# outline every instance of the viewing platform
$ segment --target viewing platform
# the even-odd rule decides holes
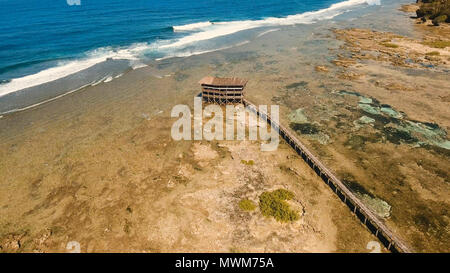
[[[207,76],[200,80],[198,84],[201,84],[202,90],[202,97],[205,102],[220,104],[235,104],[244,103],[243,99],[244,95],[244,89],[248,81],[249,80],[238,78],[222,78]]]

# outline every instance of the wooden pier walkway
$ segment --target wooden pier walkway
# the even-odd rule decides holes
[[[383,244],[386,248],[392,252],[399,252],[410,253],[412,251],[407,245],[394,235],[380,219],[363,203],[349,190],[347,186],[330,171],[325,165],[321,163],[319,159],[310,152],[293,133],[282,125],[274,122],[268,114],[260,111],[255,105],[248,100],[244,98],[244,105],[259,116],[266,120],[274,129],[278,129],[280,135],[304,160],[320,177],[338,196],[351,210],[360,220]]]

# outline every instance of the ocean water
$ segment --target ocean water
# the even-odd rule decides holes
[[[185,57],[242,45],[254,38],[276,30],[280,27],[301,24],[313,24],[318,21],[328,20],[355,9],[361,9],[380,4],[380,0],[262,0],[136,0],[132,1],[118,0],[0,0],[0,113],[12,112],[77,89],[83,86],[113,79],[120,76],[127,68],[136,69],[147,65],[151,62],[174,57]],[[245,35],[248,30],[259,30],[256,35]]]

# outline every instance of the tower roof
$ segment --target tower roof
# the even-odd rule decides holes
[[[199,81],[199,84],[203,85],[222,86],[244,86],[247,84],[248,80],[235,77],[227,78],[221,78],[210,76],[206,76]]]

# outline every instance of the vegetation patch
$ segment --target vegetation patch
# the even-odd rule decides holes
[[[437,17],[432,20],[433,25],[438,26],[442,23],[446,22],[447,18],[447,15],[441,15]]]
[[[249,161],[243,160],[241,160],[241,163],[247,165],[251,166],[254,165],[254,161],[252,160],[247,160]]]
[[[430,41],[422,43],[430,47],[434,48],[438,48],[442,49],[448,47],[450,47],[450,41],[438,40],[434,40],[436,41]]]
[[[259,200],[259,206],[261,211],[263,215],[268,217],[273,216],[277,221],[284,222],[290,222],[298,220],[299,216],[297,212],[291,209],[289,205],[286,201],[290,200],[294,197],[293,193],[287,190],[280,189],[270,192],[265,192],[260,195]]]
[[[384,43],[380,43],[380,45],[391,48],[398,48],[399,46],[395,44],[386,42]]]
[[[242,199],[239,203],[239,208],[244,211],[253,211],[256,207],[255,203],[252,201],[248,199]]]

